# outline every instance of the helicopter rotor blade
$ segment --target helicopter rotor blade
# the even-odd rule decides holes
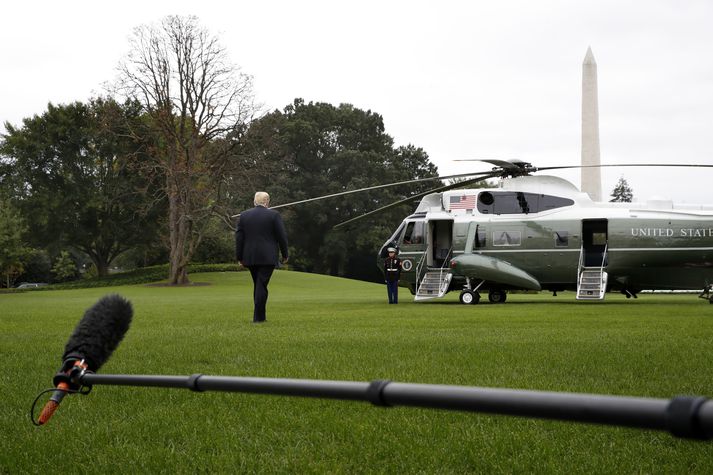
[[[518,159],[458,159],[452,161],[479,161],[492,164],[496,166],[492,171],[499,171],[500,177],[505,178],[510,177],[525,176],[535,172],[544,171],[566,169],[603,168],[626,167],[689,167],[712,168],[713,165],[705,164],[688,164],[668,163],[664,164],[648,163],[601,164],[537,167],[528,162]]]
[[[542,171],[562,169],[591,168],[603,168],[626,167],[676,167],[699,168],[713,168],[713,164],[680,164],[668,163],[664,164],[658,163],[659,164],[649,163],[628,163],[624,164],[609,164],[587,165],[558,166],[544,167],[537,167],[537,171]]]
[[[675,163],[626,163],[622,164],[571,165],[565,166],[533,167],[534,171],[542,171],[562,169],[593,168],[628,167],[690,167],[713,168],[713,164],[697,164]],[[518,170],[526,166],[532,164],[519,159],[456,159],[455,161],[478,161],[492,164],[507,170]]]
[[[332,227],[334,230],[370,216],[387,210],[430,194],[449,190],[462,187],[480,181],[500,176],[500,173],[496,173],[490,172],[489,175],[483,176],[444,186],[429,190],[425,192],[410,196],[404,199],[389,204],[338,224]]]
[[[281,204],[274,206],[270,206],[271,209],[276,209],[290,206],[300,204],[351,194],[397,186],[421,182],[459,178],[476,176],[491,175],[492,171],[487,171],[483,172],[476,172],[423,178],[378,185],[340,192],[302,200]],[[240,216],[240,214],[230,216],[233,218]],[[492,176],[488,176],[487,178],[493,177]]]
[[[409,180],[361,188],[317,197],[278,205],[269,207],[275,209],[329,198],[373,190],[402,185],[427,181],[441,180],[474,176],[487,175],[492,174],[491,170],[486,172],[479,172],[467,173],[443,176],[431,177]]]
[[[492,164],[506,169],[509,168],[518,168],[524,165],[530,165],[529,163],[519,159],[515,158],[511,159],[456,159],[452,161],[478,161]]]

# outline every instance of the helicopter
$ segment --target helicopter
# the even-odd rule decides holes
[[[496,166],[489,171],[449,176],[440,179],[470,177],[466,180],[409,197],[339,224],[335,228],[346,226],[378,212],[421,198],[416,210],[405,218],[381,248],[377,256],[379,262],[386,256],[388,247],[394,247],[402,261],[400,286],[408,288],[416,302],[440,298],[452,291],[459,291],[459,301],[464,304],[477,304],[481,299],[480,292],[487,292],[490,303],[505,303],[509,291],[550,291],[556,296],[557,292],[574,290],[578,301],[603,300],[607,292],[618,291],[633,299],[643,290],[679,290],[702,289],[699,295],[713,305],[713,206],[677,205],[668,200],[656,199],[641,203],[595,202],[569,181],[555,176],[532,175],[539,171],[573,168],[643,166],[638,164],[561,166],[538,168],[523,160],[479,160]],[[274,208],[407,183],[400,182],[355,190],[279,205]],[[465,188],[469,184],[497,177],[500,183],[494,188]],[[709,167],[713,165],[656,164],[644,166],[683,167]]]

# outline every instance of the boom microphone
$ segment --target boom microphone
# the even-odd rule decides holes
[[[71,391],[79,391],[78,377],[87,372],[95,372],[106,362],[123,338],[129,327],[133,314],[133,310],[130,302],[119,295],[113,294],[104,297],[87,310],[67,342],[63,356],[63,365],[52,381],[57,389],[46,404],[39,417],[38,424],[43,425],[50,419],[66,394]]]

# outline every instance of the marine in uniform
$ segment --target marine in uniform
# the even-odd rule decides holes
[[[398,285],[402,268],[401,260],[396,255],[396,249],[392,247],[387,248],[388,256],[384,262],[384,267],[385,281],[386,281],[389,304],[398,304]]]

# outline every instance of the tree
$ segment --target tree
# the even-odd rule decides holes
[[[193,262],[208,263],[218,263],[233,262],[235,259],[235,239],[233,234],[228,232],[223,222],[216,216],[211,219],[205,231],[200,247],[196,251],[193,257]]]
[[[88,105],[79,102],[56,106],[51,103],[42,115],[24,119],[21,129],[6,123],[7,133],[0,144],[0,153],[6,157],[0,171],[0,176],[15,204],[24,216],[29,228],[28,238],[33,246],[47,248],[55,256],[63,247],[72,247],[87,254],[95,265],[99,275],[106,275],[110,264],[121,252],[155,237],[155,217],[144,213],[146,197],[140,190],[150,193],[151,182],[129,166],[144,152],[145,144],[130,137],[129,131],[140,128],[143,120],[137,103],[119,104],[110,99],[93,99]]]
[[[62,251],[55,261],[55,263],[52,268],[52,272],[55,276],[58,282],[62,282],[73,279],[77,274],[77,266],[76,264],[67,251]]]
[[[16,281],[33,282],[49,282],[52,280],[51,267],[52,267],[50,258],[47,252],[41,249],[30,249],[27,254],[23,257],[22,262],[23,272],[17,276]]]
[[[0,271],[4,277],[6,287],[10,287],[13,279],[23,271],[23,259],[30,250],[25,246],[22,236],[26,227],[20,215],[11,205],[8,199],[2,199],[0,202]]]
[[[163,192],[168,201],[169,281],[172,285],[188,283],[187,266],[201,241],[205,228],[224,193],[225,171],[229,163],[230,151],[235,145],[255,110],[252,91],[252,78],[242,73],[228,61],[227,54],[216,38],[198,24],[196,17],[167,16],[158,26],[140,26],[134,30],[127,58],[119,67],[118,91],[127,97],[139,101],[150,120],[154,135],[154,142],[146,169],[161,176]]]
[[[632,202],[633,198],[633,192],[627,181],[621,176],[610,196],[613,198],[609,202]]]
[[[253,188],[270,191],[273,205],[369,186],[418,178],[437,176],[437,170],[423,150],[412,145],[395,148],[392,139],[385,131],[382,117],[374,112],[362,110],[348,104],[306,103],[299,98],[282,111],[275,111],[253,122],[245,136],[241,148],[246,170],[255,174],[246,178]],[[282,210],[290,240],[290,264],[304,270],[367,279],[378,279],[374,258],[376,251],[405,216],[413,210],[413,204],[402,205],[347,229],[332,229],[335,224],[360,215],[419,191],[438,186],[439,181],[434,181],[343,196],[292,207]],[[252,196],[235,192],[234,197],[244,200],[234,202],[234,209],[242,210],[251,202]]]

